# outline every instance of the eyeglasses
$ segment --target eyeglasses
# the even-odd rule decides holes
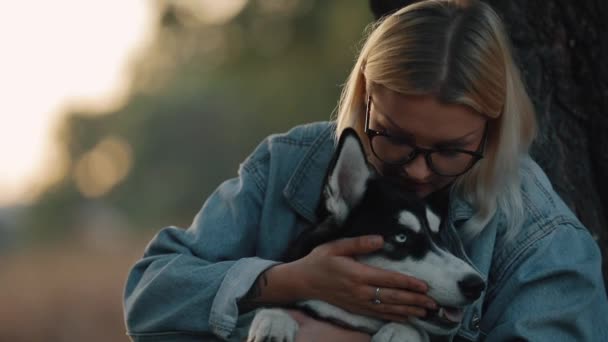
[[[412,143],[408,138],[390,135],[370,128],[370,112],[372,99],[369,95],[366,107],[365,128],[365,134],[368,136],[372,152],[378,159],[387,164],[400,166],[405,165],[414,160],[419,154],[423,154],[428,167],[436,174],[442,176],[455,177],[463,174],[472,168],[479,160],[483,159],[485,147],[487,139],[487,121],[484,129],[484,133],[477,151],[472,151],[453,148],[421,148]]]

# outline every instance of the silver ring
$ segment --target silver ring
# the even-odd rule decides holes
[[[382,302],[379,297],[381,288],[379,287],[377,287],[375,291],[375,296],[373,300],[372,301],[373,304],[382,304]]]

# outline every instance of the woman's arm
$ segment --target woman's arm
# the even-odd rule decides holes
[[[530,341],[608,341],[608,303],[602,276],[601,257],[598,246],[584,227],[562,224],[556,227],[539,227],[537,237],[513,250],[498,261],[503,267],[493,275],[496,279],[493,286],[488,289],[487,300],[484,316],[481,322],[481,331],[487,341],[525,340]]]
[[[236,323],[238,316],[237,300],[244,296],[261,273],[278,262],[255,257],[259,218],[263,202],[263,185],[259,184],[261,179],[257,163],[250,157],[239,170],[239,177],[225,182],[208,198],[192,224],[187,230],[171,227],[161,230],[148,245],[142,259],[135,264],[128,277],[125,290],[124,305],[126,325],[131,337],[174,336],[177,341],[180,337],[211,333],[225,337],[230,334]]]

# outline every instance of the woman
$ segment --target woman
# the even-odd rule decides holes
[[[359,264],[349,256],[371,252],[382,247],[382,241],[375,236],[336,241],[320,246],[301,259],[285,264],[279,261],[291,241],[303,230],[320,221],[315,213],[325,172],[334,149],[336,138],[347,126],[356,129],[366,146],[369,162],[386,177],[399,177],[420,197],[442,204],[447,225],[461,234],[471,261],[487,279],[487,288],[480,299],[467,310],[456,339],[500,341],[514,339],[595,341],[608,340],[606,325],[608,306],[602,277],[600,251],[588,232],[552,189],[544,173],[526,154],[535,134],[534,112],[512,59],[504,29],[498,16],[481,1],[421,1],[383,19],[371,31],[343,90],[336,121],[296,127],[286,134],[269,136],[242,164],[237,178],[226,181],[209,197],[188,231],[170,227],[160,231],[129,275],[125,295],[125,317],[130,336],[137,341],[157,340],[188,341],[212,334],[222,339],[240,339],[253,308],[266,304],[280,305],[314,297],[351,311],[398,322],[437,309],[432,299],[424,295],[428,287],[421,280]],[[367,340],[371,337],[314,320],[299,312],[291,311],[300,324],[299,340],[314,340],[318,335],[336,340]],[[374,303],[376,288],[382,288],[380,304]]]

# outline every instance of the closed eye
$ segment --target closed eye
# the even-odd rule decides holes
[[[389,133],[381,132],[391,143],[397,145],[401,145],[414,146],[415,144],[409,139],[404,137],[392,135]]]
[[[438,150],[438,152],[441,156],[446,157],[454,157],[459,156],[461,152],[456,150],[446,149],[440,149],[442,150]]]

